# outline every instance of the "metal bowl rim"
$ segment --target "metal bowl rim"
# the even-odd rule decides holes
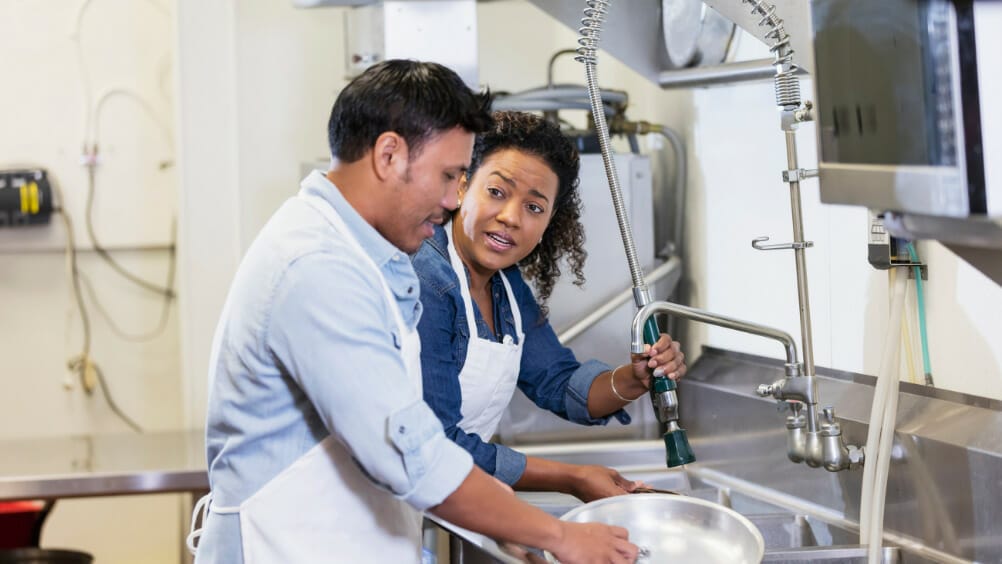
[[[645,499],[670,499],[674,502],[683,503],[690,503],[704,506],[721,511],[737,519],[752,535],[756,542],[758,549],[758,558],[762,558],[765,550],[764,539],[759,529],[745,516],[732,509],[716,503],[698,498],[689,497],[684,495],[678,495],[654,493],[642,493],[608,497],[586,503],[571,509],[561,516],[560,520],[568,521],[581,512],[617,502],[621,502],[625,499],[633,499],[638,498]]]

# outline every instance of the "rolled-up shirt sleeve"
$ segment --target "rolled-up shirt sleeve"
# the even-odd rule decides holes
[[[628,424],[632,421],[630,415],[625,410],[620,409],[609,415],[601,417],[592,417],[588,411],[587,398],[595,379],[601,374],[611,369],[608,364],[595,360],[588,360],[579,366],[574,372],[569,379],[565,396],[565,402],[569,420],[588,425],[606,425],[611,417],[615,417],[621,424]]]
[[[507,270],[522,316],[525,335],[518,386],[536,405],[572,422],[588,425],[606,425],[613,416],[623,424],[629,424],[631,419],[628,413],[622,409],[603,417],[593,417],[588,413],[587,400],[593,382],[600,374],[611,369],[607,364],[596,360],[589,360],[580,364],[572,350],[562,345],[548,320],[542,318],[542,312],[529,287],[517,272]]]
[[[423,401],[416,382],[409,380],[401,352],[403,339],[378,278],[351,253],[314,253],[295,260],[277,285],[267,325],[267,347],[289,377],[301,390],[316,413],[325,427],[347,446],[355,459],[369,477],[420,511],[438,504],[455,491],[473,468],[470,455],[447,438],[436,415]]]

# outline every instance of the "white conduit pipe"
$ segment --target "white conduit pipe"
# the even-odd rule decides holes
[[[871,529],[868,553],[868,562],[872,564],[880,562],[883,532],[886,492],[896,420],[899,395],[901,322],[903,313],[908,280],[907,271],[899,271],[895,280],[891,322],[897,325],[896,345],[892,354],[893,364],[886,386],[886,392],[876,473],[874,480],[873,497],[872,501],[873,509],[870,525]]]
[[[872,404],[866,446],[867,459],[864,468],[860,509],[860,544],[868,545],[868,560],[871,564],[880,562],[882,544],[884,504],[897,409],[901,327],[908,276],[901,272],[894,281],[891,300],[891,310],[881,363]]]

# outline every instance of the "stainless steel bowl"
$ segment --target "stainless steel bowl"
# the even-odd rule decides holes
[[[630,540],[641,549],[637,563],[686,562],[739,564],[761,562],[764,552],[764,542],[761,533],[750,521],[733,510],[705,500],[677,495],[659,494],[631,494],[597,500],[572,509],[562,516],[562,520],[574,522],[597,522],[623,527],[629,531]],[[550,562],[557,562],[548,552],[547,557]]]

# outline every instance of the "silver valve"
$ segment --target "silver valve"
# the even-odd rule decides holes
[[[827,436],[834,436],[841,435],[841,431],[839,423],[836,420],[835,410],[833,406],[825,406],[822,411],[822,416],[821,429],[823,434]]]
[[[678,401],[676,392],[674,390],[652,393],[655,410],[655,413],[659,421],[663,423],[668,423],[678,419]]]

